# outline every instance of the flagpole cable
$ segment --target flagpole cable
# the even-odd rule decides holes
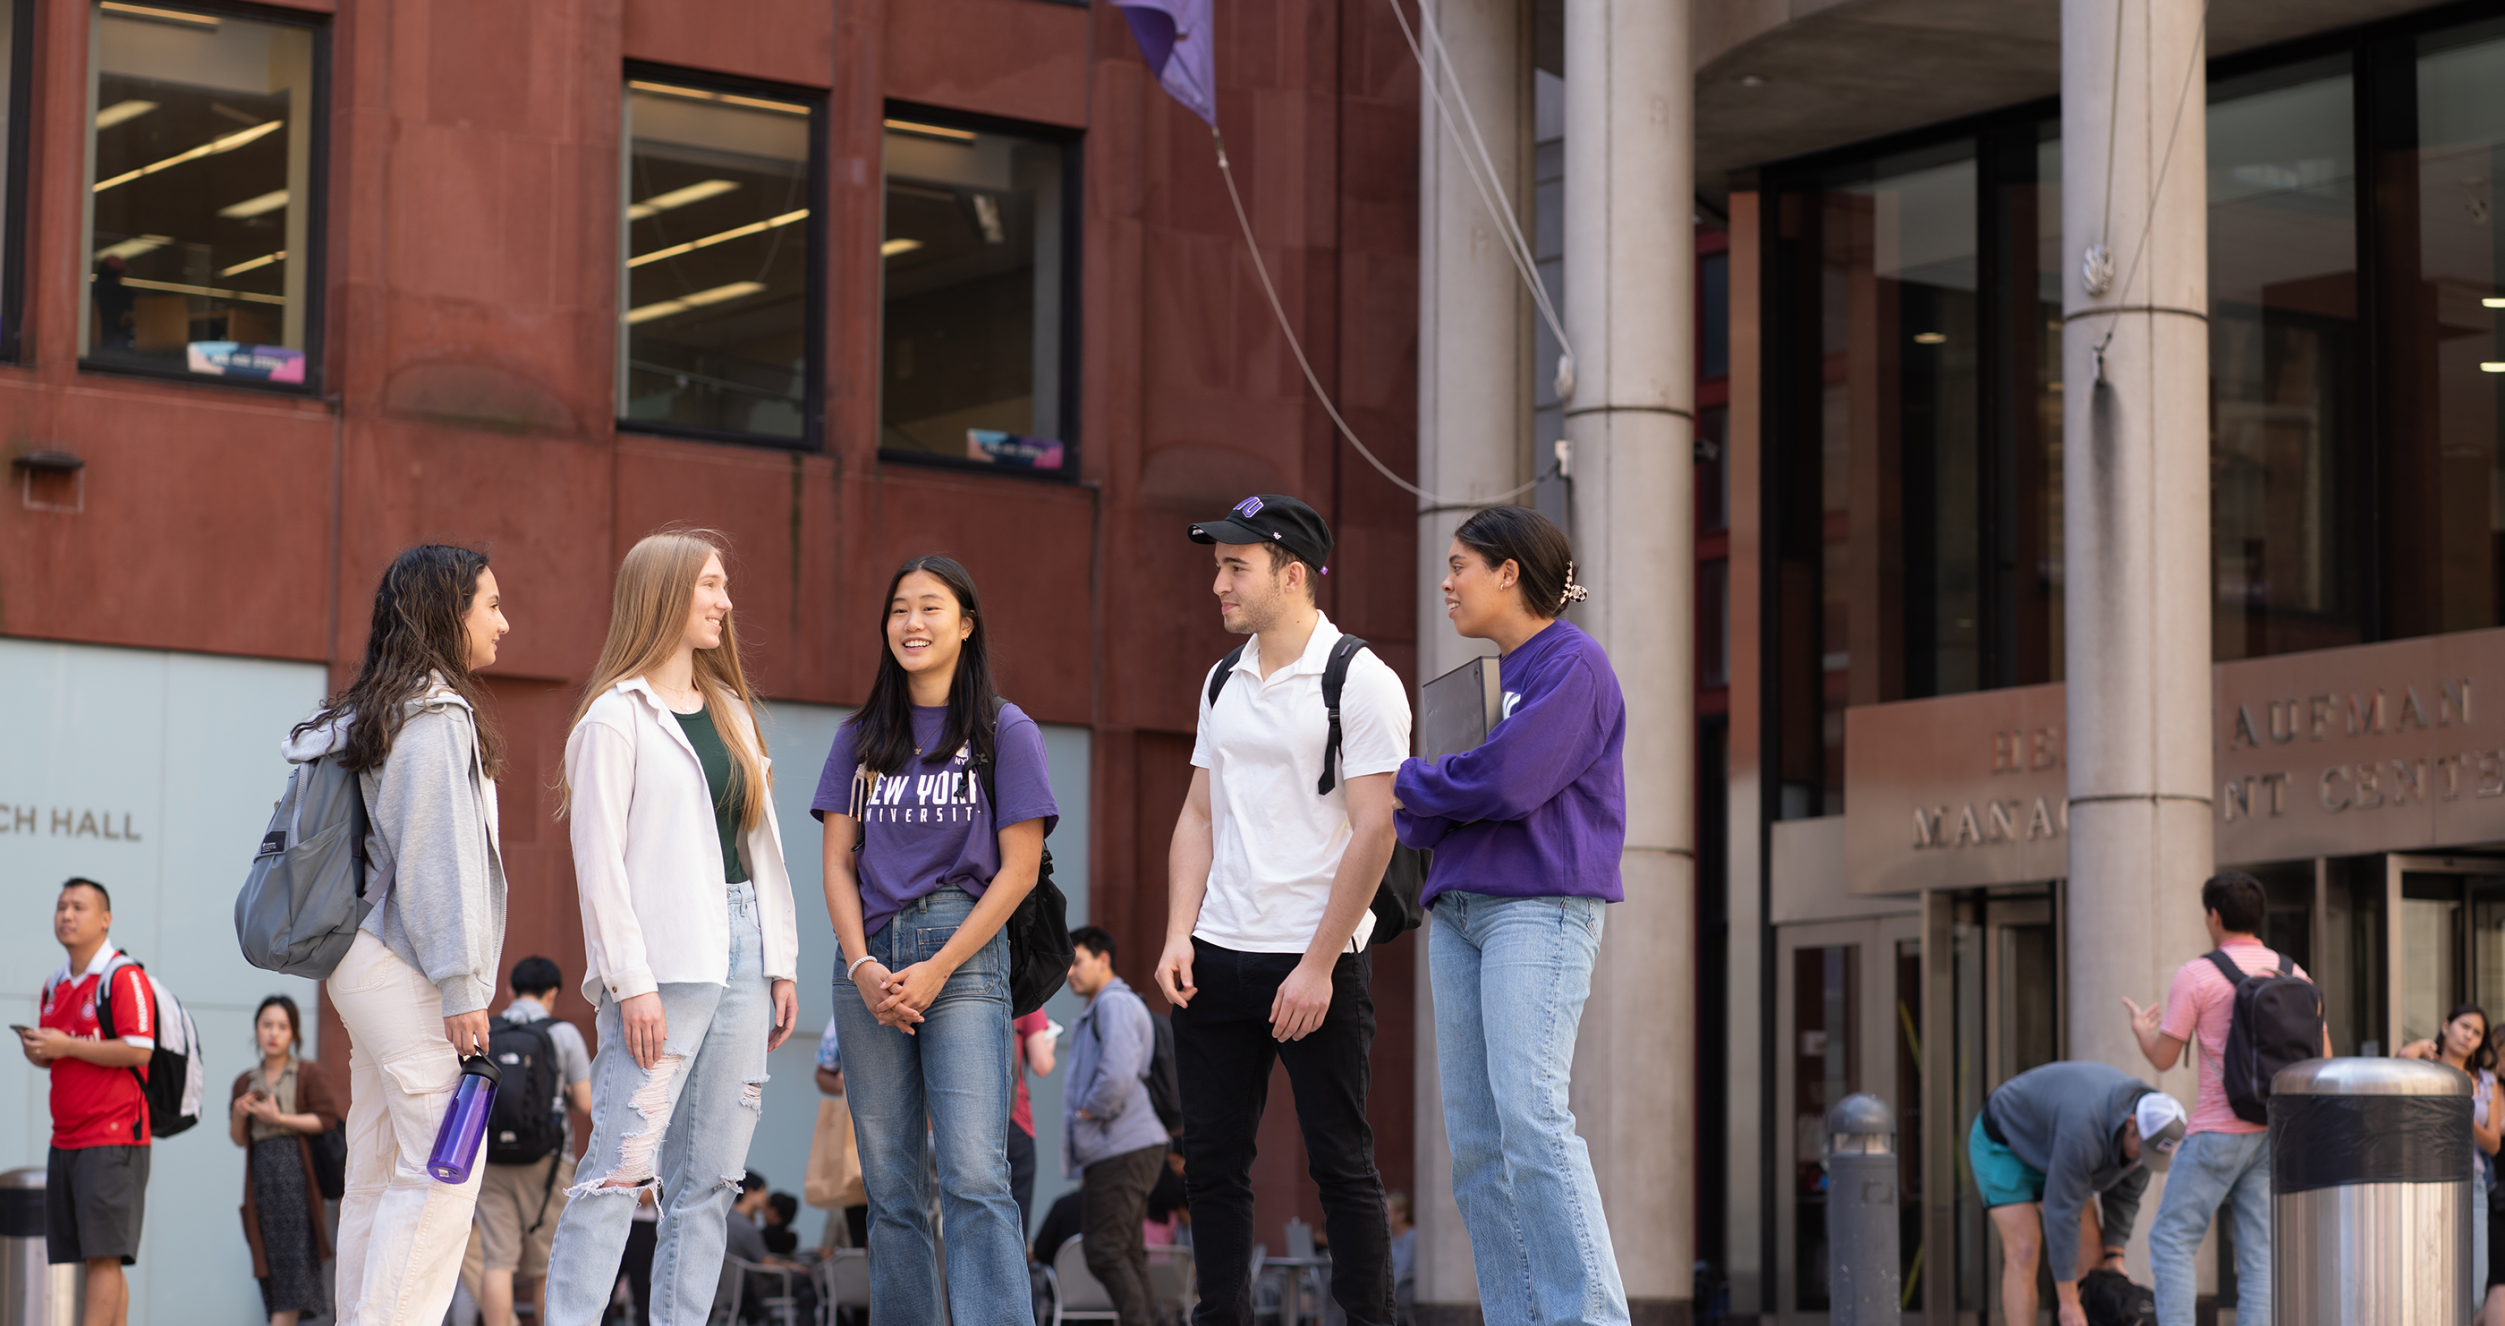
[[[1537,270],[1537,263],[1482,136],[1429,4],[1420,0],[1420,25],[1426,37],[1423,45],[1411,28],[1399,0],[1387,1],[1420,68],[1423,88],[1435,103],[1437,114],[1485,207],[1495,219],[1510,258],[1567,360],[1575,358],[1559,314]],[[1452,100],[1459,108],[1457,117],[1446,101],[1442,84],[1451,82]],[[1468,131],[1470,143],[1465,146],[1454,126],[1456,119]],[[1435,65],[1429,63],[1425,46],[1435,49]],[[1436,64],[1443,70],[1443,78],[1436,77]]]
[[[1501,504],[1535,488],[1540,478],[1483,499],[1454,498],[1432,493],[1404,479],[1384,463],[1354,434],[1316,375],[1288,317],[1269,274],[1234,177],[1221,133],[1213,123],[1211,127],[1217,162],[1261,287],[1307,384],[1344,439],[1379,473],[1403,490],[1440,508],[1475,508]]]

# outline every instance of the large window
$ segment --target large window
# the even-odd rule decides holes
[[[2403,634],[2448,631],[2505,624],[2505,220],[2498,216],[2500,170],[2505,172],[2505,20],[2423,37],[2415,51],[2415,146],[2384,171],[2395,203],[2415,209],[2416,217],[2384,229],[2387,241],[2413,248],[2418,278],[2395,291],[2400,306],[2392,311],[2403,379],[2392,384],[2393,405],[2405,412],[2398,469],[2389,486],[2394,550],[2417,574],[2394,590],[2393,626]]]
[[[90,295],[82,304],[81,351],[89,365],[305,387],[319,325],[316,205],[317,39],[309,27],[170,6],[104,0],[91,6],[86,270]]]
[[[787,445],[813,442],[819,362],[814,272],[818,227],[811,225],[817,113],[812,105],[784,95],[689,84],[656,75],[630,78],[626,96],[618,408],[622,428]]]
[[[887,453],[1059,474],[1076,473],[1071,437],[1075,357],[1065,353],[1073,301],[1069,278],[1075,195],[1068,177],[1074,154],[1053,140],[963,126],[919,112],[898,111],[887,120],[880,448]]]
[[[2213,656],[2232,659],[2355,643],[2366,637],[2357,548],[2367,531],[2356,468],[2361,449],[2356,390],[2361,369],[2353,96],[2346,57],[2285,67],[2213,85],[2208,116]]]

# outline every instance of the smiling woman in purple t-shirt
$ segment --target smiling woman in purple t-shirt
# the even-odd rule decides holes
[[[946,1304],[959,1321],[1001,1322],[1032,1313],[1021,1227],[1005,1149],[1012,1103],[1009,959],[1004,924],[1037,880],[1045,836],[1057,821],[1040,729],[1022,710],[999,701],[991,681],[983,614],[969,573],[951,558],[913,558],[896,571],[883,602],[883,654],[868,700],[837,734],[812,804],[824,827],[824,893],[843,956],[833,981],[835,1014],[868,1200],[873,1319],[938,1321]],[[934,1142],[947,1248],[945,1299],[930,1220],[928,1175]],[[992,762],[992,805],[978,766]]]
[[[1457,1200],[1469,1231],[1486,1319],[1626,1323],[1628,1308],[1591,1164],[1567,1101],[1573,1047],[1602,933],[1604,904],[1622,900],[1624,706],[1615,674],[1598,642],[1557,615],[1586,594],[1574,581],[1571,545],[1554,524],[1526,507],[1493,507],[1459,526],[1441,592],[1457,633],[1498,645],[1504,710],[1481,746],[1434,761],[1409,759],[1395,777],[1396,827],[1403,843],[1435,852],[1421,900],[1432,909],[1429,955],[1442,1097]]]

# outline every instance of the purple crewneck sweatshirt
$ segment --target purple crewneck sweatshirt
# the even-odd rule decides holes
[[[1412,757],[1395,775],[1396,827],[1401,842],[1435,853],[1420,901],[1428,903],[1447,889],[1509,897],[1569,896],[1623,901],[1620,861],[1626,834],[1622,759],[1626,715],[1618,682],[1601,645],[1574,625],[1559,619],[1501,660],[1502,715],[1482,745],[1432,762]]]

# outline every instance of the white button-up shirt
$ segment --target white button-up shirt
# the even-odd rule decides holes
[[[1353,778],[1395,772],[1409,754],[1411,717],[1406,688],[1392,669],[1368,648],[1352,658],[1341,698],[1342,741],[1336,782],[1330,794],[1317,794],[1329,726],[1321,684],[1332,646],[1344,633],[1320,614],[1302,656],[1265,679],[1260,675],[1257,640],[1248,640],[1214,708],[1202,683],[1193,766],[1209,770],[1214,860],[1194,936],[1219,947],[1245,952],[1303,953],[1320,927],[1340,860],[1353,837],[1344,789]],[[1368,941],[1375,920],[1368,910],[1353,935],[1358,950]]]
[[[567,739],[565,762],[571,792],[569,824],[586,947],[585,997],[597,1006],[604,992],[620,1002],[668,983],[726,983],[730,949],[726,875],[712,796],[700,759],[674,715],[639,676],[621,682],[593,703]],[[797,947],[795,909],[770,797],[759,825],[743,835],[740,852],[756,892],[765,974],[770,979],[796,979]],[[735,703],[716,706],[713,717],[726,742],[756,741],[753,716]]]

